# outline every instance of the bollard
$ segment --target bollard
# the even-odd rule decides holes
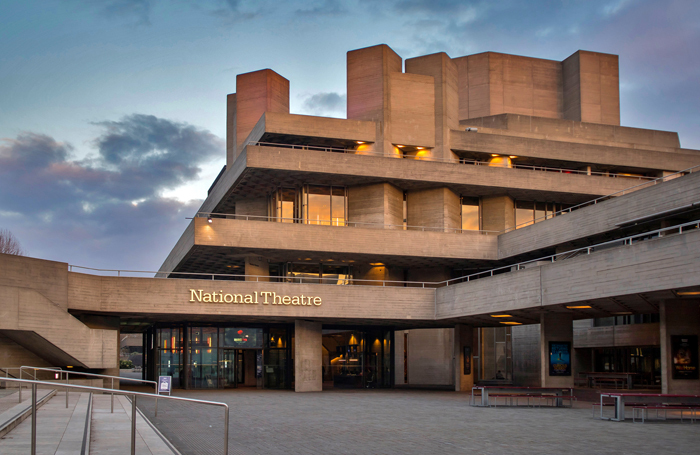
[[[229,410],[228,406],[224,408],[225,415],[224,422],[225,429],[224,430],[224,435],[225,439],[224,444],[224,455],[228,455],[228,450],[229,428]]]
[[[136,453],[135,449],[136,441],[136,435],[135,437],[136,429],[136,402],[137,398],[135,394],[132,397],[132,410],[131,433],[131,455],[135,455]]]
[[[37,408],[36,404],[37,398],[37,384],[33,382],[32,387],[32,410],[31,433],[31,454],[36,455],[36,430]]]

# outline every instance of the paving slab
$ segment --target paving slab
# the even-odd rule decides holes
[[[590,403],[578,402],[574,408],[536,408],[516,407],[480,408],[469,406],[469,394],[453,392],[408,390],[333,390],[314,393],[296,393],[289,391],[239,389],[235,390],[193,391],[176,390],[174,395],[228,403],[231,408],[229,454],[434,454],[509,454],[542,455],[568,453],[595,454],[644,454],[648,453],[681,454],[695,453],[700,445],[700,423],[642,423],[604,421],[592,417]],[[159,400],[159,415],[155,418],[152,401],[139,404],[146,414],[183,454],[222,454],[223,443],[218,443],[223,431],[223,413],[201,405],[166,404]]]
[[[129,454],[131,446],[131,402],[123,395],[115,396],[114,405],[114,413],[110,413],[110,395],[93,395],[92,428],[90,442],[90,454],[112,454],[116,455]],[[136,454],[171,455],[175,453],[150,425],[145,421],[141,415],[137,413],[136,428]]]
[[[69,423],[82,394],[76,393],[70,393],[68,407],[67,409],[64,392],[60,392],[39,408],[37,414],[37,454],[55,454],[66,432]],[[28,417],[9,433],[0,439],[0,453],[4,455],[25,454],[29,453],[31,446],[31,417]],[[41,390],[38,392],[50,392]],[[25,394],[31,396],[31,392]]]

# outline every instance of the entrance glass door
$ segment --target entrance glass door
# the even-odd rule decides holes
[[[221,364],[223,388],[236,388],[238,383],[236,372],[237,368],[236,350],[232,349],[222,349],[222,356]]]

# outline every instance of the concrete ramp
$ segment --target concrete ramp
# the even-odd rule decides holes
[[[49,300],[37,291],[25,288],[0,286],[0,332],[21,346],[53,365],[68,365],[94,369],[115,368],[118,337],[117,330],[92,329],[70,314],[63,308]]]

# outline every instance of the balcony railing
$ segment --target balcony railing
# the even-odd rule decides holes
[[[572,174],[616,178],[620,178],[643,181],[650,181],[656,179],[653,177],[641,176],[623,173],[591,171],[587,170],[562,168],[503,162],[503,163],[474,160],[463,158],[441,158],[429,156],[420,156],[386,155],[382,153],[367,151],[359,151],[355,149],[351,149],[290,144],[263,142],[250,142],[245,145],[285,148],[299,150],[307,150],[370,156],[383,157],[395,159],[399,158],[422,161],[443,162],[448,163],[492,167],[499,167],[513,169],[520,169],[544,172],[550,172],[564,174]]]
[[[210,280],[235,280],[261,282],[338,285],[341,280],[342,284],[355,285],[390,286],[433,288],[448,286],[477,279],[520,270],[532,266],[569,259],[614,247],[623,246],[629,246],[639,242],[700,229],[700,219],[690,222],[634,235],[619,239],[518,263],[508,265],[447,280],[436,282],[377,280],[353,278],[341,278],[278,276],[269,276],[225,274],[193,272],[145,271],[89,268],[81,266],[69,265],[69,271],[87,270],[119,277],[126,277],[147,274],[159,278],[181,277],[195,279],[200,278]]]
[[[485,235],[492,234],[498,234],[503,231],[477,230],[473,230],[457,228],[439,227],[421,226],[397,224],[390,224],[348,221],[341,218],[327,219],[312,219],[266,216],[246,215],[215,212],[203,212],[199,211],[195,216],[200,218],[223,219],[230,219],[252,221],[261,221],[302,224],[311,225],[336,226],[345,227],[374,227],[388,229],[433,232],[477,233]]]

